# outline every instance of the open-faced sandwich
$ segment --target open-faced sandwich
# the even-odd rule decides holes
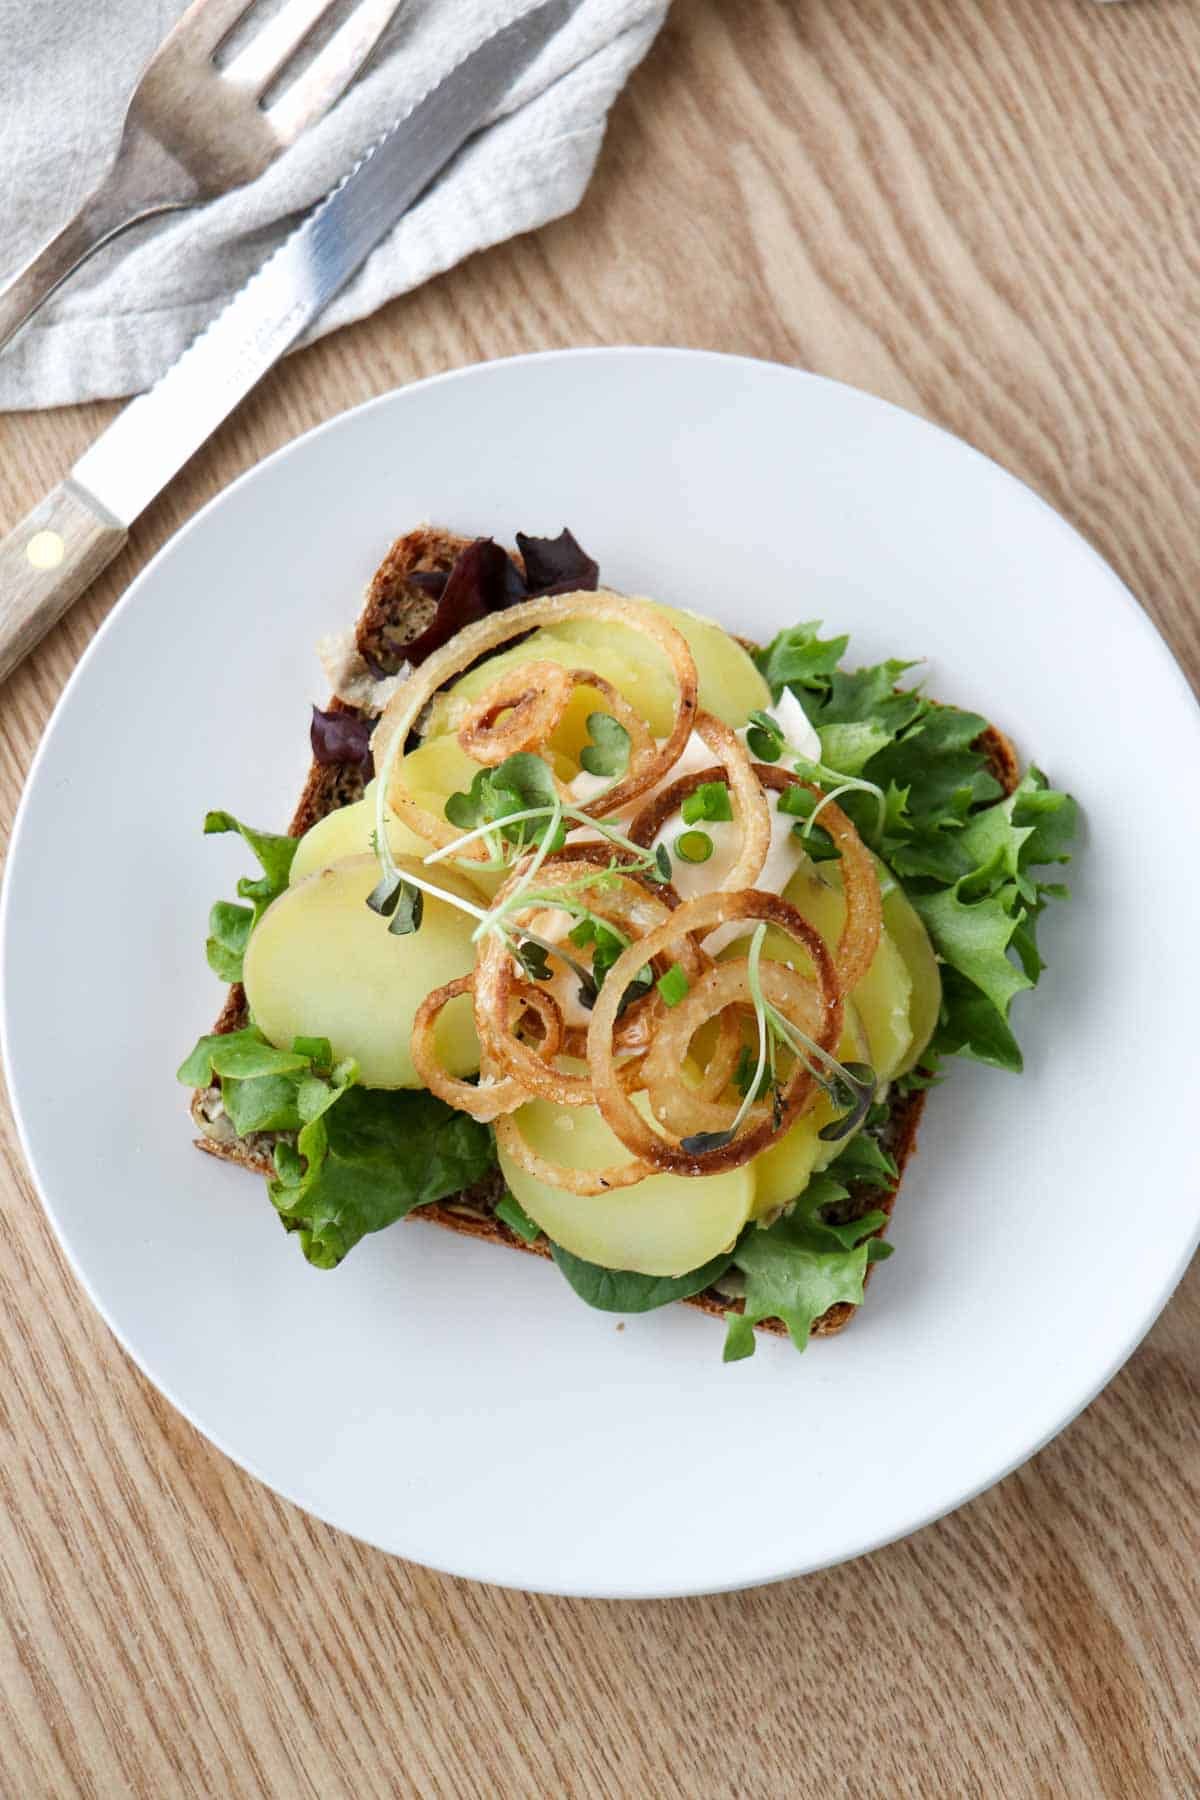
[[[423,527],[398,540],[375,577],[354,634],[322,646],[335,697],[311,722],[313,766],[288,835],[271,835],[214,811],[204,829],[240,832],[262,869],[211,911],[208,962],[232,987],[217,1025],[182,1065],[202,1149],[267,1175],[271,1202],[311,1263],[331,1269],[367,1234],[410,1215],[550,1258],[577,1294],[600,1309],[633,1314],[679,1299],[727,1320],[726,1359],[752,1353],[755,1325],[805,1342],[847,1323],[877,1260],[927,1090],[952,1052],[1019,1071],[1009,1003],[1038,979],[1037,918],[1063,887],[1033,872],[1068,858],[1076,807],[1034,768],[1021,776],[1009,741],[985,720],[900,685],[906,662],[843,671],[847,640],[802,623],[754,648],[708,617],[600,589],[597,566],[571,537],[517,540],[517,551]]]

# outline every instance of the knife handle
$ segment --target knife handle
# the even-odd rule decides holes
[[[68,476],[0,542],[0,681],[4,680],[121,549],[128,532]]]

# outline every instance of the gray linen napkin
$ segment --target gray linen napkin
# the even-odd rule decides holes
[[[314,203],[346,172],[360,152],[488,31],[529,9],[533,0],[404,0],[368,71],[337,108],[255,182],[198,209],[147,224],[98,254],[0,355],[0,409],[51,406],[139,391],[154,381]],[[363,316],[479,249],[571,211],[584,192],[598,153],[609,107],[661,25],[669,0],[587,0],[507,98],[492,125],[456,159],[440,182],[380,245],[310,334],[315,337]],[[0,270],[9,274],[76,209],[102,174],[115,147],[126,99],[146,61],[184,8],[181,0],[69,0],[57,5],[0,0]]]

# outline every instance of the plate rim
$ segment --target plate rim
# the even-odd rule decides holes
[[[952,1498],[864,1541],[785,1569],[749,1570],[712,1584],[628,1588],[620,1584],[530,1583],[473,1566],[469,1555],[451,1562],[418,1559],[345,1525],[264,1473],[252,1458],[230,1449],[219,1432],[208,1429],[133,1349],[77,1259],[35,1162],[11,1055],[12,1027],[7,971],[12,903],[11,871],[18,863],[42,765],[54,740],[60,716],[112,628],[163,563],[237,491],[318,438],[371,411],[398,404],[409,393],[533,364],[640,358],[737,365],[849,393],[949,441],[955,450],[983,463],[1022,504],[1031,504],[1086,554],[1104,582],[1137,617],[1162,665],[1164,680],[1174,679],[1191,710],[1194,733],[1200,745],[1200,707],[1185,671],[1147,610],[1088,538],[1024,480],[952,430],[865,388],[771,359],[682,346],[617,344],[537,351],[462,365],[373,395],[322,420],[265,455],[216,492],[160,546],[110,609],[70,674],[48,718],[26,776],[10,836],[0,890],[0,1054],[17,1139],[31,1185],[68,1268],[126,1356],[193,1429],[252,1478],[299,1510],[375,1549],[442,1574],[520,1592],[592,1599],[667,1599],[741,1591],[818,1572],[870,1554],[943,1519],[1014,1473],[1073,1423],[1119,1372],[1157,1321],[1174,1294],[1200,1244],[1200,1205],[1191,1237],[1150,1313],[1057,1423],[1000,1468]]]

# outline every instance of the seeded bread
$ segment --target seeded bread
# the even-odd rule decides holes
[[[426,587],[412,579],[420,573],[448,571],[469,540],[435,527],[421,526],[396,540],[371,580],[354,634],[359,654],[380,674],[394,673],[402,664],[404,646],[426,628],[437,604]],[[493,1211],[504,1190],[503,1179],[495,1172],[453,1199],[420,1208],[409,1217],[545,1258],[551,1255],[543,1239],[531,1245],[512,1232]],[[265,1177],[273,1174],[272,1152],[278,1133],[258,1133],[238,1138],[222,1108],[217,1088],[195,1092],[191,1112],[199,1133],[196,1148]],[[884,1140],[901,1176],[890,1191],[867,1188],[847,1201],[848,1216],[876,1209],[891,1215],[903,1173],[914,1152],[926,1094],[922,1090],[894,1100]],[[287,832],[298,838],[325,815],[361,797],[363,782],[359,770],[313,763]],[[991,726],[981,740],[993,773],[1007,794],[1018,784],[1018,766],[1011,743]],[[222,1033],[239,1029],[248,1019],[243,988],[233,985],[213,1029]],[[742,1311],[742,1302],[710,1289],[683,1302],[719,1318],[728,1311]],[[829,1309],[813,1325],[813,1335],[828,1335],[843,1328],[857,1308],[842,1302]],[[787,1330],[778,1319],[761,1322],[758,1329],[783,1336]],[[356,714],[357,709],[334,697],[329,709]]]

